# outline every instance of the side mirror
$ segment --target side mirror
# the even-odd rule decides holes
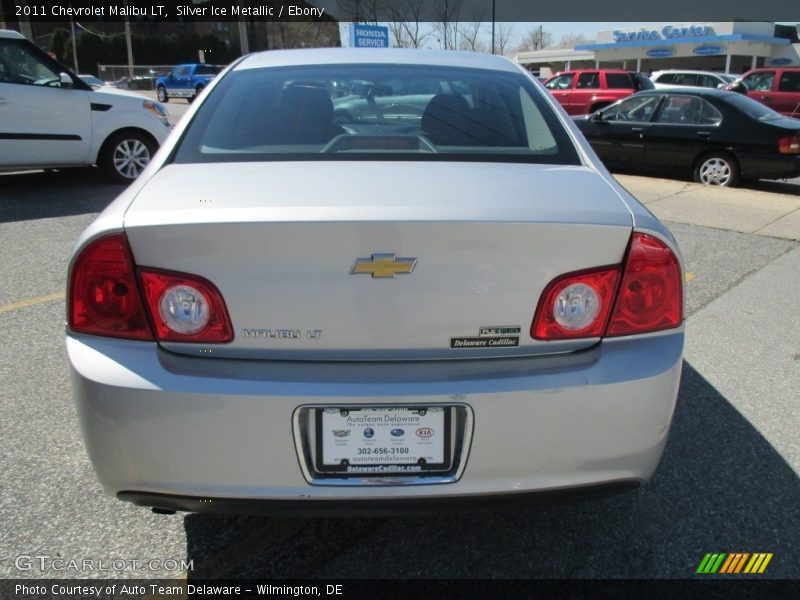
[[[59,75],[60,86],[63,88],[71,88],[74,84],[73,80],[70,75],[62,71]]]
[[[590,121],[598,123],[606,121],[602,110],[599,110],[594,113],[590,116]]]
[[[169,78],[171,79],[174,78],[174,74],[173,72],[169,72],[168,77]]]

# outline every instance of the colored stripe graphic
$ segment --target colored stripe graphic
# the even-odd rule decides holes
[[[726,556],[726,553],[707,553],[697,570],[696,573],[709,574],[716,574]]]
[[[706,553],[696,571],[697,574],[737,574],[741,573],[750,574],[763,574],[767,566],[773,557],[773,553]]]
[[[773,557],[773,553],[755,553],[745,569],[744,572],[750,574],[762,574]]]
[[[733,553],[728,555],[728,557],[721,569],[719,573],[728,574],[739,573],[743,567],[746,560],[749,556],[749,553]]]

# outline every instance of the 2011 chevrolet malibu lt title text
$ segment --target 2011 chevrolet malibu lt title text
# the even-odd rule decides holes
[[[212,82],[171,134],[144,173],[85,230],[74,251],[69,272],[67,346],[80,421],[89,455],[105,490],[121,499],[166,510],[281,511],[402,510],[564,492],[628,488],[652,477],[667,439],[679,385],[684,337],[683,267],[672,234],[610,176],[562,109],[533,77],[503,57],[455,52],[333,49],[265,52],[241,58]]]

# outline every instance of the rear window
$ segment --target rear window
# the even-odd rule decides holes
[[[370,65],[349,64],[248,69],[228,73],[199,109],[179,144],[174,160],[179,163],[278,160],[444,160],[534,162],[561,164],[579,164],[579,157],[564,128],[531,80],[524,74],[475,69],[384,64]]]
[[[633,83],[630,77],[627,73],[606,73],[606,81],[608,89],[633,89],[634,87]]]
[[[779,91],[788,92],[800,92],[800,71],[794,72],[787,71],[782,74],[779,83]]]
[[[734,106],[750,117],[760,121],[770,121],[780,119],[784,117],[779,113],[759,102],[741,94],[733,93],[725,94],[725,101]]]

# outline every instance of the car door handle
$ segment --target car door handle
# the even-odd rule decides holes
[[[6,98],[2,97],[0,97],[0,105],[4,104],[8,104],[8,100]]]
[[[763,101],[769,101],[771,100],[771,96],[761,96],[760,100],[761,99]]]
[[[711,132],[703,131],[698,131],[697,134],[698,137],[705,138],[709,138],[711,134]]]
[[[636,133],[638,133],[640,138],[644,138],[643,137],[644,128],[640,127],[632,127],[631,130],[631,132]]]

